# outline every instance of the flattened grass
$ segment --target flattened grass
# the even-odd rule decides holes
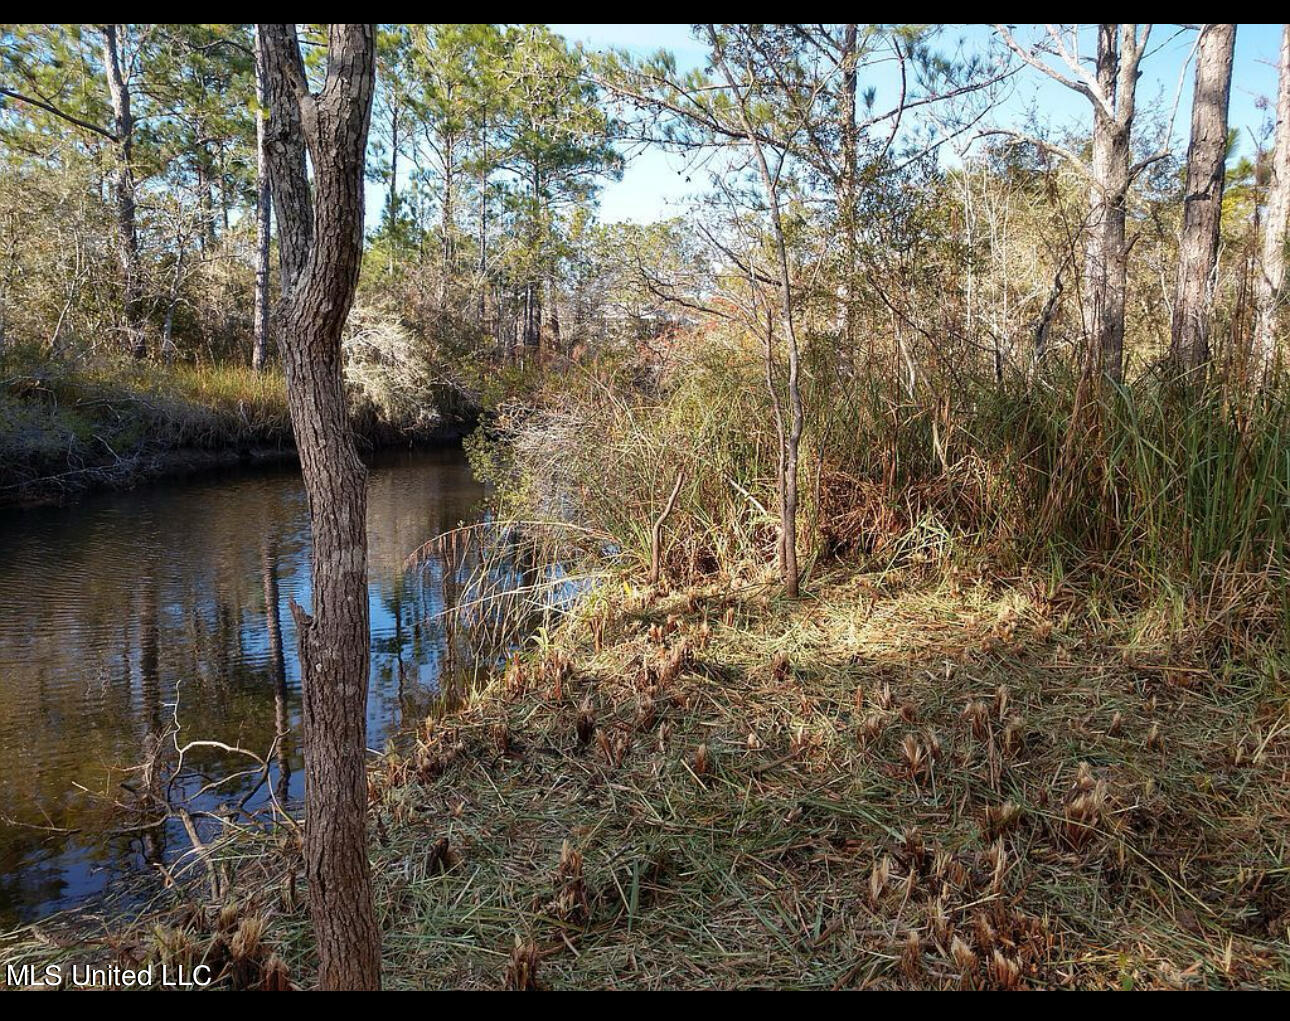
[[[413,747],[385,756],[371,773],[375,876],[385,929],[386,976],[390,986],[490,988],[529,980],[548,987],[1274,987],[1290,985],[1290,876],[1284,864],[1290,821],[1283,795],[1290,750],[1286,659],[1264,635],[1235,657],[1207,642],[1146,644],[1130,622],[1098,622],[1022,584],[927,585],[836,574],[819,581],[811,598],[792,605],[759,588],[629,597],[627,606],[590,602],[549,648],[511,666],[453,716],[426,721]],[[306,915],[281,906],[291,859],[275,858],[275,880],[245,908],[273,916],[269,931],[291,974],[307,982],[312,968]]]
[[[391,760],[376,799],[391,839],[378,854],[392,925],[387,954],[394,980],[453,985],[496,985],[502,958],[517,939],[540,949],[539,977],[553,986],[1282,986],[1290,975],[1290,890],[1282,856],[1290,825],[1279,792],[1290,750],[1283,660],[1212,666],[1202,648],[1133,648],[1019,589],[882,591],[840,575],[821,584],[816,598],[796,606],[758,595],[674,597],[615,619],[602,645],[576,648],[558,699],[549,681],[520,670],[482,695],[460,720],[435,725],[412,758]],[[557,866],[566,840],[580,854],[588,910],[571,918],[553,910],[566,883]],[[419,849],[445,836],[460,858],[443,874],[417,870]],[[579,749],[577,717],[591,712],[598,736]],[[689,649],[679,675],[667,678],[669,650]]]
[[[370,776],[374,868],[389,987],[740,987],[1242,988],[1290,986],[1290,813],[1283,798],[1290,757],[1290,668],[1274,614],[1249,620],[1238,646],[1205,630],[1089,613],[1088,601],[1031,584],[834,573],[819,577],[808,599],[786,603],[767,587],[592,595],[545,645],[515,660],[452,713],[429,718],[408,743],[375,759]],[[233,879],[220,903],[185,900],[99,946],[134,960],[222,961],[224,985],[311,979],[314,966],[293,838],[239,834],[213,853]],[[233,958],[233,936],[243,923],[256,927],[259,958]]]

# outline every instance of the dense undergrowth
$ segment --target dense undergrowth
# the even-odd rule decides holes
[[[1290,521],[1290,407],[1284,386],[1253,392],[1240,379],[1189,388],[1148,375],[1129,387],[1101,387],[1056,365],[1049,374],[987,381],[945,376],[909,394],[894,381],[867,374],[843,383],[818,370],[806,403],[814,411],[804,459],[801,548],[818,563],[840,558],[888,568],[912,561],[951,567],[985,562],[1006,573],[1038,567],[1058,585],[1067,574],[1116,600],[1204,599],[1258,575],[1276,599],[1283,596]],[[614,547],[641,566],[649,562],[650,528],[679,472],[684,476],[663,556],[671,577],[737,579],[774,559],[777,442],[755,352],[721,341],[701,348],[662,382],[641,386],[628,367],[593,368],[538,402],[513,406],[501,418],[491,441],[476,440],[476,469],[497,484],[503,504],[523,518],[573,519],[610,537]]]

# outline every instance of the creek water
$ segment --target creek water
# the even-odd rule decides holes
[[[94,495],[70,507],[0,511],[0,927],[6,928],[94,898],[123,880],[159,873],[190,847],[182,823],[139,796],[164,779],[168,793],[217,815],[245,799],[267,799],[269,790],[296,804],[302,793],[296,636],[288,599],[310,606],[310,544],[305,494],[295,465],[215,473],[153,484],[125,493]],[[456,598],[471,567],[442,559],[405,570],[407,556],[439,532],[480,520],[483,494],[458,448],[380,455],[372,462],[368,498],[369,589],[372,629],[372,665],[368,712],[369,747],[380,749],[405,719],[420,719],[430,708],[457,652],[438,613]],[[208,740],[252,750],[269,764],[267,772],[248,758],[200,746],[175,773],[175,744]],[[240,771],[248,774],[204,791],[210,782]]]

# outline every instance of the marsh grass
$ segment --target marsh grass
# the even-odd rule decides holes
[[[144,477],[187,467],[203,467],[223,461],[292,455],[294,442],[283,375],[277,368],[260,373],[238,365],[159,364],[116,359],[54,362],[18,350],[7,353],[0,363],[0,503],[63,500],[95,486],[130,485]],[[474,414],[460,399],[450,407],[420,408],[415,417],[391,418],[395,410],[377,406],[356,391],[351,416],[361,449],[452,435]]]
[[[942,571],[986,562],[1007,575],[1032,566],[1103,589],[1119,601],[1149,601],[1171,592],[1186,601],[1260,574],[1284,603],[1284,566],[1290,541],[1290,409],[1285,380],[1260,390],[1219,376],[1203,387],[1187,387],[1150,374],[1123,388],[1100,385],[1056,364],[1041,376],[1010,375],[1002,381],[930,376],[912,397],[881,375],[862,375],[842,386],[822,372],[811,380],[798,545],[807,563],[857,562],[867,569],[927,564]],[[776,541],[776,441],[756,358],[738,345],[712,339],[687,354],[668,376],[644,386],[617,364],[584,366],[537,398],[504,409],[489,434],[473,441],[473,465],[496,487],[502,515],[561,519],[606,534],[622,559],[640,573],[650,562],[651,528],[679,472],[686,476],[663,539],[663,572],[677,584],[692,580],[739,584],[773,561]]]
[[[12,351],[0,367],[0,449],[5,465],[0,481],[0,500],[7,502],[60,499],[96,485],[126,484],[176,462],[181,452],[197,463],[225,453],[291,451],[293,442],[281,373],[258,374],[238,367],[165,366],[127,362],[52,363],[31,361]]]

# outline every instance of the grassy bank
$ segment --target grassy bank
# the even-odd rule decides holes
[[[1239,649],[1201,624],[1181,630],[1155,613],[1113,617],[1073,591],[1050,592],[1026,581],[835,573],[819,578],[807,600],[782,602],[769,584],[668,593],[606,590],[447,717],[425,721],[412,749],[374,761],[370,780],[374,870],[385,935],[386,977],[390,986],[703,987],[1285,987],[1290,985],[1290,883],[1284,863],[1290,825],[1283,794],[1290,753],[1290,664],[1274,614],[1248,619]],[[219,901],[186,898],[98,941],[18,934],[9,956],[41,960],[70,956],[216,964],[226,985],[311,981],[313,964],[293,836],[237,834],[213,854],[229,885]]]
[[[295,456],[283,375],[277,368],[260,374],[238,365],[194,366],[113,360],[100,362],[54,362],[12,354],[0,362],[0,505],[61,502],[93,488],[124,487],[157,475],[249,460]],[[360,444],[367,447],[460,434],[468,422],[429,414],[414,424],[394,420],[361,400],[355,404],[354,421]]]

